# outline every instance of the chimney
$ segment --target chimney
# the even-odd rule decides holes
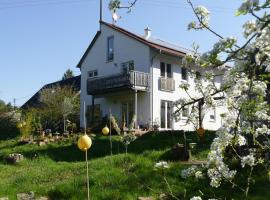
[[[152,30],[148,27],[144,29],[145,32],[144,37],[146,40],[150,38],[151,36],[151,32]]]

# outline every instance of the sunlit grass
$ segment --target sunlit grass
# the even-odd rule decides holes
[[[124,152],[124,147],[117,136],[113,136],[113,156],[110,156],[109,141],[108,137],[102,136],[97,136],[89,153],[90,194],[92,200],[98,199],[115,200],[119,199],[128,200],[132,200],[136,199],[140,196],[150,196],[157,197],[162,193],[172,193],[181,199],[189,199],[191,196],[200,194],[199,189],[207,195],[211,197],[213,189],[209,185],[208,180],[199,181],[195,180],[186,180],[181,178],[181,169],[189,167],[178,162],[171,162],[170,157],[168,152],[172,146],[178,142],[183,144],[183,138],[181,134],[163,133],[165,134],[148,134],[138,139],[128,147],[129,151],[126,156]],[[86,187],[86,168],[84,160],[84,153],[79,150],[73,140],[69,140],[40,147],[34,144],[21,145],[15,140],[0,141],[0,197],[7,196],[11,199],[16,199],[16,193],[34,191],[37,196],[48,196],[52,199],[86,199],[87,194]],[[10,153],[23,153],[26,159],[17,165],[9,165],[4,162],[3,158]],[[198,144],[193,153],[195,159],[205,159],[207,154],[210,142],[208,141],[203,145]],[[263,200],[265,196],[269,197],[270,194],[266,187],[270,184],[263,181],[260,184],[260,194],[251,190],[254,199]],[[161,160],[167,160],[171,167],[163,173],[154,170],[155,163]],[[225,196],[238,198],[240,194],[227,194],[225,190],[219,190],[218,194]],[[195,134],[190,132],[189,139],[193,142],[199,142]],[[39,156],[34,159],[35,154]],[[167,184],[164,179],[164,175],[166,178]]]

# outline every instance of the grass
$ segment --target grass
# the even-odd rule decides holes
[[[170,160],[170,156],[168,152],[172,145],[183,142],[183,136],[179,133],[168,133],[159,134],[148,134],[141,137],[129,145],[127,156],[124,152],[124,147],[117,136],[113,136],[113,156],[109,156],[110,153],[108,137],[102,136],[97,136],[93,142],[93,145],[89,152],[90,194],[92,200],[134,200],[141,196],[152,196],[157,197],[162,193],[170,193],[170,191],[180,199],[188,199],[194,195],[201,195],[200,191],[204,192],[205,197],[213,197],[213,195],[238,199],[242,197],[239,191],[228,193],[230,188],[226,185],[220,190],[216,190],[215,195],[209,184],[208,180],[198,181],[192,179],[186,180],[181,178],[181,169],[189,167],[178,162],[169,162],[171,167],[163,173],[153,169],[155,163],[161,160]],[[16,193],[34,191],[37,196],[47,196],[51,199],[86,199],[86,182],[85,178],[86,168],[84,160],[84,153],[79,150],[73,140],[62,141],[62,142],[39,147],[33,144],[21,145],[15,139],[0,141],[0,197],[8,196],[11,200],[16,199]],[[262,177],[258,183],[258,188],[252,188],[250,199],[262,200],[270,199],[269,183]],[[27,158],[17,165],[7,165],[3,160],[6,155],[13,152],[21,153]],[[200,144],[194,152],[194,157],[198,159],[205,159],[212,136],[208,134],[205,146]],[[193,132],[187,135],[189,140],[193,142],[199,142]],[[33,160],[35,154],[39,156]],[[166,178],[164,181],[164,174]]]

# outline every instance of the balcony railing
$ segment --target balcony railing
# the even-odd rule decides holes
[[[117,90],[128,89],[147,90],[149,86],[149,80],[150,82],[149,74],[147,73],[135,71],[131,71],[128,73],[123,73],[104,77],[93,79],[88,79],[87,82],[87,93],[90,95],[101,94],[109,92],[112,92]]]
[[[160,77],[160,81],[159,86],[160,90],[164,91],[168,91],[171,92],[175,90],[175,80],[172,78],[170,78]]]

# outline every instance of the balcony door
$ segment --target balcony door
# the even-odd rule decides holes
[[[172,127],[172,113],[173,111],[172,102],[170,101],[161,100],[161,125],[160,123],[161,128],[166,129],[171,129]]]
[[[122,69],[122,73],[127,74],[129,72],[134,70],[134,61],[133,60],[131,61],[125,62],[121,64]]]
[[[121,108],[122,118],[122,126],[123,124],[124,122],[125,124],[125,126],[128,127],[133,117],[134,113],[134,105],[132,101],[127,101],[129,102],[122,102]]]
[[[167,64],[163,62],[161,62],[160,65],[160,76],[166,78],[172,78],[172,69],[171,64],[168,64],[167,62]]]

